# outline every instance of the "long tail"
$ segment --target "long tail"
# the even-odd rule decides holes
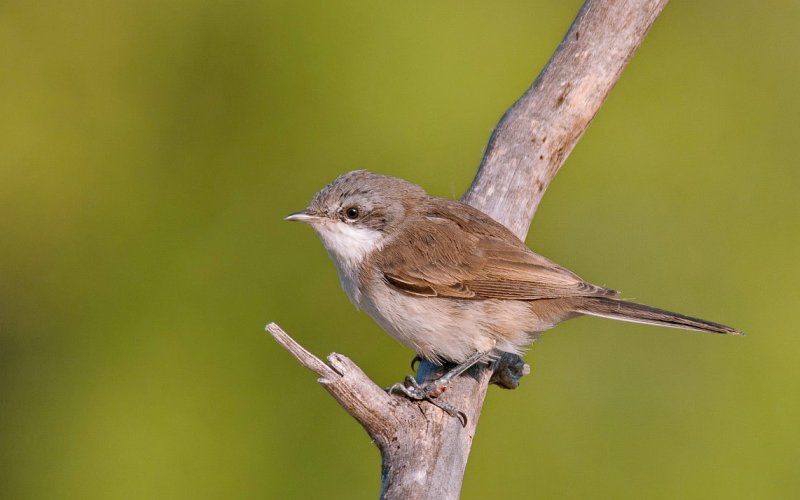
[[[639,323],[722,334],[737,335],[745,335],[740,331],[728,326],[644,305],[606,297],[587,297],[581,299],[576,306],[576,312],[583,314],[625,321]]]

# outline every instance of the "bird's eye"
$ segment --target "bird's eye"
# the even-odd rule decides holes
[[[353,220],[354,220],[358,218],[360,213],[358,208],[356,207],[350,207],[346,209],[345,214],[348,219]]]

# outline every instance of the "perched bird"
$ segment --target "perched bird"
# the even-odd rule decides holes
[[[739,330],[720,324],[615,298],[619,292],[586,282],[571,271],[530,250],[516,235],[486,214],[460,201],[431,197],[420,187],[402,179],[357,170],[342,175],[318,192],[305,210],[288,216],[286,220],[307,222],[315,230],[335,265],[344,291],[355,306],[369,314],[386,332],[423,358],[439,364],[450,362],[460,365],[444,378],[445,382],[475,363],[493,359],[503,352],[521,354],[538,335],[564,320],[583,315],[722,334],[741,335]],[[436,388],[406,387],[394,387],[416,399],[430,399]]]

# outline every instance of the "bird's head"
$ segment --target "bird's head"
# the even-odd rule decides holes
[[[341,175],[317,193],[304,211],[291,214],[284,220],[307,222],[316,231],[332,258],[338,265],[347,267],[359,265],[367,255],[382,248],[386,243],[403,225],[414,210],[426,202],[427,194],[419,186],[401,179],[372,173],[364,170],[357,170]]]

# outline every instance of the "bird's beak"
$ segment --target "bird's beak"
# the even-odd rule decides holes
[[[311,224],[323,222],[324,217],[313,215],[304,211],[290,214],[283,219],[289,221],[297,221]]]

